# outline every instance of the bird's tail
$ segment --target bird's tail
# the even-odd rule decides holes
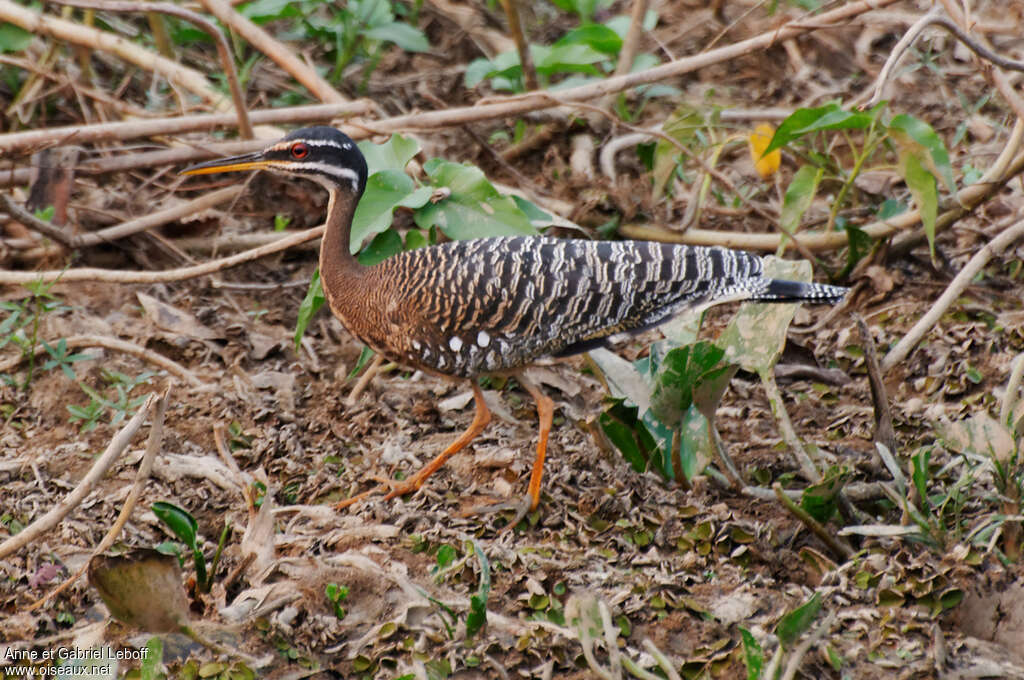
[[[849,290],[848,288],[818,283],[807,283],[777,279],[768,279],[765,287],[750,299],[754,301],[765,302],[806,302],[828,304],[835,304],[841,301]]]

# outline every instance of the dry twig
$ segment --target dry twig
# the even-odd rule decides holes
[[[155,405],[157,398],[155,393],[150,395],[137,412],[112,439],[104,452],[94,463],[87,474],[63,500],[18,533],[10,537],[0,544],[0,560],[37,539],[55,526],[69,513],[82,502],[127,447]]]
[[[53,0],[59,4],[77,7],[119,12],[155,12],[174,16],[188,21],[209,35],[215,43],[220,61],[225,73],[234,104],[240,136],[245,139],[252,139],[254,135],[229,44],[220,29],[212,22],[194,12],[170,3],[149,1],[144,3],[132,1],[114,0]]]
[[[124,141],[133,139],[229,127],[238,122],[234,114],[202,114],[120,122],[45,128],[0,135],[0,155],[11,155],[50,145],[62,145],[72,142],[80,144],[110,141]],[[249,119],[256,124],[271,124],[325,122],[344,116],[370,114],[374,108],[371,102],[362,101],[302,106],[252,112]],[[104,166],[108,159],[93,164],[85,163],[81,168],[87,172],[111,171],[130,168],[116,165]],[[250,151],[262,148],[266,141],[249,141],[233,148],[232,153]],[[212,157],[215,151],[214,145],[202,149],[208,154],[197,158]],[[9,172],[3,172],[0,181],[6,178]],[[166,164],[180,159],[165,159]]]
[[[49,223],[40,220],[19,205],[8,194],[0,194],[0,199],[12,216],[28,228],[41,233],[70,249],[77,249],[114,241],[197,213],[208,208],[233,199],[245,190],[245,186],[232,186],[211,192],[198,198],[154,213],[94,232],[72,235]]]
[[[1024,237],[1024,220],[1020,220],[1007,228],[980,249],[968,262],[952,281],[943,293],[930,309],[886,355],[881,363],[882,372],[887,372],[906,359],[919,342],[934,326],[951,305],[956,301],[978,273],[986,266],[990,259],[1018,240]]]
[[[0,270],[0,284],[23,284],[37,282],[50,282],[59,280],[63,283],[86,281],[99,281],[113,283],[153,283],[185,280],[214,273],[282,251],[322,236],[324,229],[322,225],[277,240],[272,243],[240,253],[201,264],[156,272],[86,268],[32,272],[13,272]]]
[[[64,338],[67,349],[73,349],[91,347],[100,347],[130,355],[159,367],[188,383],[192,387],[203,387],[204,383],[193,373],[176,362],[161,355],[136,344],[110,337],[93,335],[75,335]],[[8,372],[12,370],[28,357],[24,355],[18,355],[12,359],[0,364],[0,373]],[[45,353],[45,348],[41,343],[35,349],[37,355]]]
[[[151,474],[156,454],[160,449],[163,438],[163,427],[166,409],[171,389],[170,385],[156,403],[146,450],[140,462],[135,481],[114,523],[100,542],[92,551],[90,559],[108,549],[114,542],[128,520]],[[29,610],[36,609],[66,590],[78,580],[88,570],[90,560],[86,560],[78,570],[71,577],[29,606]]]
[[[50,36],[58,40],[85,47],[112,53],[130,63],[166,78],[170,83],[196,95],[220,110],[226,110],[230,104],[222,93],[213,88],[203,74],[143,48],[115,34],[38,12],[8,0],[0,0],[0,20],[13,24],[33,34]]]
[[[284,45],[266,31],[234,10],[230,2],[226,0],[201,0],[202,5],[219,20],[246,40],[255,48],[267,56],[304,86],[320,100],[327,103],[341,103],[348,100],[336,89],[293,53],[293,48]]]

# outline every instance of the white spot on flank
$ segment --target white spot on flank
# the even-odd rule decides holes
[[[480,330],[477,336],[477,344],[481,347],[485,348],[489,345],[490,341],[490,337],[486,331]]]
[[[413,348],[417,351],[420,351],[422,347],[421,343],[417,340],[413,340],[412,343]]]
[[[463,342],[458,336],[453,336],[449,341],[449,346],[453,352],[459,352],[463,346]]]

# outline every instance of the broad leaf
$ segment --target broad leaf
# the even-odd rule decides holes
[[[386,143],[378,145],[368,141],[362,141],[356,144],[366,159],[368,167],[368,174],[372,175],[383,170],[393,170],[404,171],[408,163],[420,150],[419,143],[414,139],[405,137],[399,134],[393,134]]]
[[[188,603],[182,583],[179,562],[174,556],[161,554],[152,549],[137,549],[128,554],[115,556],[98,555],[89,560],[88,573],[89,582],[95,587],[114,618],[141,630],[154,633],[177,632],[188,623]]]
[[[315,270],[305,296],[298,311],[294,338],[295,350],[298,351],[302,338],[309,323],[313,317],[326,301],[320,281],[319,269]]]
[[[365,266],[372,266],[379,263],[400,252],[404,249],[402,238],[395,230],[387,229],[376,236],[360,253],[357,258],[360,263]]]
[[[906,114],[899,114],[892,119],[889,126],[889,131],[900,146],[904,147],[911,142],[922,147],[928,154],[923,164],[936,176],[941,178],[947,190],[951,192],[955,191],[955,187],[949,155],[943,142],[933,128],[925,122],[913,116]]]
[[[747,672],[747,680],[761,680],[764,663],[764,654],[760,645],[749,631],[743,627],[739,627],[743,647],[744,661]]]
[[[812,203],[824,171],[811,165],[804,165],[795,173],[785,193],[779,221],[782,230],[791,234],[795,232],[799,226],[803,216]]]
[[[18,52],[26,49],[33,39],[33,34],[13,24],[0,22],[0,53],[7,52]]]
[[[697,131],[704,125],[704,118],[697,109],[685,103],[677,108],[665,121],[661,126],[664,132],[685,146],[695,140]],[[676,168],[680,152],[677,146],[663,139],[659,139],[655,145],[653,175],[653,190],[656,195],[661,195]]]
[[[708,372],[717,367],[724,355],[724,350],[708,342],[700,342],[694,345],[675,349],[667,354],[661,364],[651,396],[651,409],[657,418],[670,427],[677,427],[684,414],[693,403],[693,392],[695,387]]]
[[[648,467],[652,457],[657,450],[657,446],[644,424],[638,419],[638,411],[636,407],[627,406],[621,398],[613,401],[612,406],[599,416],[599,423],[608,439],[616,446],[636,472],[644,472]]]
[[[919,154],[905,148],[900,154],[900,171],[911,193],[920,212],[922,222],[929,245],[932,257],[935,257],[935,230],[938,206],[937,183],[934,175],[926,169]]]
[[[450,238],[457,240],[484,237],[538,234],[529,219],[511,198],[501,195],[487,180],[479,168],[435,158],[424,164],[424,169],[435,186],[448,187],[451,192],[449,196],[435,203],[429,203],[415,212],[416,223],[423,229],[436,225]]]
[[[823,480],[808,487],[803,491],[800,504],[814,519],[823,524],[827,522],[834,516],[838,509],[839,494],[851,476],[849,470],[837,467],[833,467],[828,471]]]
[[[466,618],[466,636],[471,639],[486,625],[486,606],[491,587],[491,578],[489,561],[477,542],[473,540],[473,549],[480,565],[480,580],[477,592],[470,598],[470,610]]]
[[[356,209],[353,219],[350,246],[353,253],[358,251],[365,239],[385,231],[391,226],[394,210],[399,207],[420,208],[428,202],[432,194],[432,189],[428,187],[421,187],[417,189],[412,179],[401,170],[384,170],[374,174],[368,179],[365,191]]]
[[[790,648],[804,632],[808,630],[821,611],[822,601],[820,592],[816,592],[806,603],[781,618],[775,631],[781,646],[786,649]]]
[[[152,510],[157,517],[169,527],[173,534],[190,548],[194,548],[196,544],[198,525],[196,520],[189,512],[171,503],[159,501],[150,506]]]
[[[589,352],[589,357],[601,371],[613,397],[617,399],[627,399],[634,405],[646,412],[650,407],[650,386],[643,374],[639,373],[633,364],[614,353],[604,348],[597,348]]]
[[[598,24],[588,24],[574,29],[565,35],[555,43],[556,47],[577,44],[582,44],[607,55],[617,55],[622,48],[623,38],[611,28]]]
[[[826,130],[834,130],[865,129],[871,124],[873,117],[867,113],[854,113],[843,111],[837,103],[831,103],[823,107],[798,109],[780,124],[771,142],[766,149],[765,153],[784,147],[792,141],[808,134]]]
[[[365,37],[375,40],[380,40],[393,43],[403,50],[411,52],[424,52],[430,49],[429,41],[421,30],[403,22],[397,21],[392,22],[370,28],[362,33]]]
[[[551,76],[558,73],[575,72],[597,75],[602,74],[593,64],[605,61],[607,56],[584,44],[557,45],[551,46],[530,45],[531,53],[538,74]]]
[[[796,303],[744,303],[715,343],[725,351],[725,357],[728,362],[738,364],[746,370],[760,374],[771,369],[779,358],[785,343],[787,331],[796,309]],[[804,261],[787,261],[774,258],[765,258],[765,275],[775,278],[806,282],[811,280],[811,264]]]

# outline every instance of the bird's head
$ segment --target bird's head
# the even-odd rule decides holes
[[[353,194],[358,197],[364,190],[367,178],[367,165],[363,155],[351,138],[335,128],[324,126],[315,126],[296,130],[258,152],[219,159],[194,165],[184,170],[181,174],[193,175],[250,170],[268,170],[276,173],[300,176],[318,182],[330,190]]]

